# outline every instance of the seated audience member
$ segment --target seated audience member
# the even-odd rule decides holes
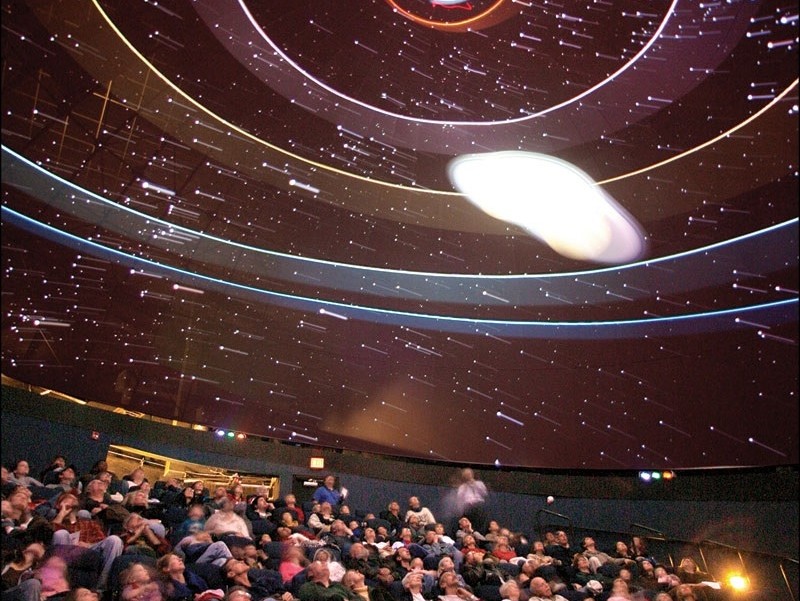
[[[413,496],[408,499],[408,507],[405,516],[405,521],[408,522],[411,515],[416,515],[418,518],[421,525],[424,526],[434,525],[436,522],[434,515],[427,507],[422,506],[418,497]]]
[[[617,578],[613,580],[609,595],[609,599],[613,599],[617,601],[624,601],[632,599],[628,585],[622,578]]]
[[[130,513],[122,504],[114,501],[107,491],[107,483],[99,479],[95,479],[88,482],[80,498],[81,508],[89,513],[92,517],[101,521],[108,532],[115,533],[121,532],[123,522]]]
[[[451,572],[455,573],[458,584],[462,587],[466,587],[468,586],[463,577],[456,569],[452,558],[445,556],[438,561],[436,577],[437,581],[441,579],[442,574],[446,572]]]
[[[219,538],[227,534],[231,534],[245,538],[252,539],[250,532],[244,519],[235,513],[233,501],[226,496],[222,501],[219,509],[206,520],[205,529],[212,537]]]
[[[636,565],[636,560],[633,556],[629,549],[627,544],[623,541],[616,541],[615,546],[613,557],[616,559],[620,559],[624,560],[624,565],[631,567]]]
[[[446,571],[439,577],[438,585],[441,592],[438,596],[439,601],[478,601],[478,597],[473,594],[470,590],[460,583],[455,572],[450,571]]]
[[[408,572],[402,579],[402,585],[404,589],[404,593],[399,601],[429,601],[430,597],[424,593],[423,582],[423,574],[420,572]],[[519,601],[515,599],[511,601]]]
[[[171,544],[162,536],[160,536],[153,531],[149,522],[139,514],[131,513],[124,521],[124,529],[120,536],[124,545],[123,554],[138,554],[147,555],[154,558],[160,557],[171,551]]]
[[[404,527],[409,529],[415,541],[422,543],[425,539],[427,530],[424,525],[420,522],[419,517],[415,514],[411,514],[408,521],[406,522]]]
[[[499,523],[495,520],[489,520],[484,536],[484,540],[489,543],[494,544],[500,531],[500,527]]]
[[[403,517],[400,514],[400,506],[398,502],[393,499],[387,506],[387,508],[379,513],[379,518],[389,523],[389,535],[392,536],[397,534],[403,526],[405,521]]]
[[[200,503],[205,503],[209,500],[210,496],[208,489],[206,488],[203,480],[197,480],[191,483],[191,485],[195,494],[195,499],[199,500]]]
[[[530,596],[528,597],[528,601],[567,601],[564,597],[553,592],[549,583],[544,579],[540,577],[534,577],[530,583]]]
[[[141,599],[144,601],[154,601],[162,599],[161,588],[157,580],[155,569],[150,566],[139,562],[135,562],[128,565],[119,576],[120,598],[126,601],[132,601]]]
[[[50,544],[53,536],[53,531],[47,519],[31,510],[31,492],[25,487],[16,485],[5,501],[3,507],[3,519],[4,533],[3,548],[21,548],[32,542],[41,542],[46,546]]]
[[[242,484],[238,483],[228,489],[227,496],[236,504],[240,503],[245,504],[247,503],[247,498]]]
[[[227,543],[233,557],[245,562],[250,568],[267,568],[266,562],[269,558],[265,550],[257,546],[255,542],[251,540],[238,537],[234,537]]]
[[[676,574],[682,583],[693,584],[698,584],[704,581],[711,581],[712,579],[710,575],[699,570],[697,565],[693,558],[689,557],[683,557],[680,562],[676,572]]]
[[[458,528],[456,532],[456,542],[462,544],[463,544],[463,538],[468,535],[472,537],[475,543],[487,541],[484,535],[474,530],[470,521],[465,515],[458,519]]]
[[[336,518],[333,513],[333,506],[328,502],[321,502],[317,511],[312,512],[308,519],[307,525],[318,538],[323,534],[329,532],[332,524]]]
[[[177,600],[193,599],[210,588],[201,576],[186,568],[184,561],[181,557],[173,553],[168,553],[157,560],[156,569],[160,578],[165,584],[165,599],[179,601]],[[215,595],[219,599],[222,595]]]
[[[488,585],[499,586],[505,579],[507,575],[500,571],[495,563],[482,561],[482,556],[473,552],[467,552],[464,557],[464,563],[460,571],[464,581],[468,585],[474,590],[483,585]]]
[[[340,519],[336,519],[331,523],[329,531],[320,536],[320,540],[327,545],[337,547],[341,550],[342,554],[348,554],[350,547],[356,540],[352,531],[346,526],[344,521]]]
[[[103,566],[96,585],[97,590],[105,590],[109,574],[114,560],[121,555],[123,548],[123,542],[117,535],[106,536],[99,522],[91,519],[82,519],[78,518],[79,504],[78,498],[74,494],[68,493],[62,493],[55,502],[56,514],[51,523],[53,531],[52,544],[57,545],[71,545],[100,551],[103,558]]]
[[[168,501],[164,501],[166,505],[185,508],[188,508],[194,505],[202,505],[204,498],[202,491],[199,493],[190,485],[186,485],[181,488],[179,492]]]
[[[188,507],[185,518],[181,523],[174,526],[171,535],[171,540],[175,541],[179,541],[185,537],[205,529],[206,516],[205,511],[202,505],[196,504]]]
[[[2,567],[2,590],[6,590],[19,585],[22,579],[32,574],[41,564],[45,555],[45,545],[40,542],[31,542],[23,548],[17,549],[9,559]]]
[[[67,464],[65,455],[58,454],[51,460],[50,464],[41,471],[38,479],[46,486],[50,484],[57,484],[59,480],[58,476],[62,470],[66,467]]]
[[[149,492],[143,486],[134,491],[127,493],[124,498],[122,504],[130,513],[136,513],[148,520],[152,521],[160,521],[163,515],[164,509],[160,504],[154,505],[150,503]],[[149,482],[145,485],[149,488]],[[161,534],[164,534],[162,530]]]
[[[681,583],[677,575],[669,573],[665,566],[660,565],[654,566],[654,573],[657,583],[655,590],[663,590],[668,591]]]
[[[307,567],[307,581],[300,586],[297,597],[302,601],[342,601],[346,600],[355,601],[360,601],[361,597],[344,587],[341,583],[331,581],[327,565],[321,562],[315,561]]]
[[[438,534],[433,530],[427,530],[425,534],[425,538],[421,545],[426,552],[428,558],[435,558],[437,561],[443,557],[450,557],[455,564],[455,568],[458,572],[463,561],[463,556],[461,551],[457,550],[454,545],[448,544],[441,542]]]
[[[245,587],[240,586],[235,586],[229,587],[224,599],[227,601],[252,601],[252,596]]]
[[[348,555],[344,556],[343,561],[345,568],[357,570],[362,573],[370,580],[376,580],[379,569],[383,564],[380,560],[370,555],[368,551],[361,542],[356,542],[351,545]]]
[[[389,590],[381,586],[374,587],[367,585],[363,574],[355,570],[347,570],[342,580],[342,585],[358,597],[360,601],[396,601]]]
[[[297,504],[296,496],[290,493],[283,496],[283,503],[280,509],[287,509],[293,513],[295,521],[299,524],[305,524],[306,520],[305,514],[301,506]]]
[[[617,576],[620,566],[634,563],[633,560],[622,558],[613,558],[606,553],[597,549],[596,543],[592,537],[585,537],[582,542],[583,554],[589,561],[590,567],[593,572],[600,572],[607,576],[613,578]]]
[[[323,548],[319,548],[314,554],[313,561],[327,565],[329,579],[334,582],[341,582],[342,579],[346,570],[345,566],[333,557],[330,550]]]
[[[507,535],[499,535],[491,550],[488,555],[492,558],[496,559],[499,562],[510,562],[518,557],[516,550],[510,546]]]
[[[45,485],[46,488],[53,489],[55,494],[80,488],[77,480],[77,476],[75,467],[70,465],[71,466],[64,466],[59,472],[53,472],[57,479],[55,482],[51,482]]]
[[[292,595],[285,588],[279,572],[275,570],[251,568],[243,561],[233,558],[224,563],[223,570],[226,577],[231,584],[244,587],[252,596],[254,600],[260,600],[269,597],[279,598],[283,601],[291,601]]]
[[[41,583],[40,599],[46,599],[53,598],[68,592],[72,589],[69,579],[67,563],[59,556],[53,555],[44,560],[40,566],[34,571],[34,578]]]
[[[638,563],[645,559],[649,561],[654,567],[658,563],[649,552],[646,540],[644,537],[637,536],[633,536],[629,548],[629,552]]]
[[[206,501],[206,505],[208,509],[208,513],[212,514],[221,508],[225,502],[229,500],[227,489],[223,485],[215,487],[213,496]]]
[[[518,583],[514,580],[507,580],[500,585],[499,589],[499,593],[503,601],[520,601],[521,592]]]
[[[150,481],[146,477],[144,469],[137,467],[130,474],[123,476],[122,480],[126,487],[125,493],[132,492],[139,489],[143,483]]]
[[[610,590],[613,580],[601,573],[596,573],[591,570],[589,559],[580,553],[576,553],[573,560],[573,566],[574,570],[571,578],[569,582],[573,585],[576,590],[585,589],[591,581],[599,582],[603,590]]]
[[[274,520],[275,505],[262,495],[257,495],[250,500],[245,511],[246,518],[250,521],[253,532],[253,536],[257,538],[264,534],[272,534],[275,530],[276,526]],[[292,514],[287,511],[286,513]]]
[[[28,461],[20,458],[12,466],[9,476],[10,481],[16,484],[30,488],[31,486],[40,487],[44,487],[43,483],[29,475],[30,467]]]
[[[181,539],[175,546],[174,551],[178,554],[184,557],[186,562],[191,563],[211,563],[218,566],[224,565],[227,561],[233,557],[228,545],[221,541],[213,541],[211,535],[207,532],[200,530]]]
[[[279,571],[284,584],[288,586],[296,575],[304,571],[307,566],[310,562],[307,559],[304,549],[298,546],[287,545],[283,547],[281,561],[279,565]]]

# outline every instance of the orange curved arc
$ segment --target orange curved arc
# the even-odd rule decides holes
[[[487,18],[509,0],[497,0],[493,5],[486,9],[481,13],[464,20],[449,22],[434,21],[420,17],[404,9],[397,4],[396,0],[386,0],[391,7],[408,19],[416,23],[436,29],[451,30],[466,30],[476,23]]]

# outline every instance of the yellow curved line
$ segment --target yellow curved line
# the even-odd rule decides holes
[[[366,177],[311,160],[274,145],[229,122],[200,103],[181,89],[162,73],[142,54],[132,44],[118,28],[101,7],[98,0],[90,0],[100,15],[123,43],[159,78],[179,95],[198,109],[229,127],[252,141],[306,164],[331,172],[367,183],[415,193],[422,193],[443,196],[464,197],[460,192],[430,189],[420,189]],[[743,121],[717,136],[679,154],[664,160],[636,170],[597,182],[598,186],[618,181],[653,170],[686,157],[730,136],[762,115],[786,97],[799,84],[796,78],[790,85],[761,109]],[[500,5],[503,0],[499,0],[495,7]]]
[[[603,185],[617,181],[652,170],[683,158],[728,137],[732,134],[745,126],[763,114],[784,98],[792,89],[798,85],[798,79],[795,79],[787,88],[758,111],[743,121],[715,137],[695,147],[664,160],[628,173],[597,182],[597,185]]]
[[[404,191],[451,196],[460,196],[458,192],[429,189],[421,189],[370,178],[338,169],[329,165],[311,160],[274,145],[231,123],[201,104],[181,89],[162,73],[142,54],[132,44],[117,27],[104,11],[97,0],[90,0],[102,17],[117,36],[149,69],[177,94],[195,107],[246,138],[303,163],[344,176],[353,178],[367,183],[380,185]]]

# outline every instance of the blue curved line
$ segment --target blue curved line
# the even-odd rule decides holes
[[[640,267],[644,267],[710,252],[735,243],[772,232],[799,222],[798,217],[758,230],[704,246],[666,256],[642,260],[621,265],[567,272],[523,274],[467,274],[403,270],[345,263],[311,257],[304,257],[278,251],[256,247],[191,229],[144,213],[120,204],[71,182],[35,163],[2,144],[2,152],[7,153],[46,176],[78,192],[117,209],[142,218],[149,222],[154,223],[195,236],[241,249],[290,260],[371,272],[408,275],[424,277],[489,279],[493,280],[559,278],[565,278],[613,273]],[[7,169],[13,165],[3,168],[3,180],[6,181]]]
[[[758,320],[766,325],[797,321],[797,298],[743,307],[736,307],[710,312],[629,320],[580,322],[479,319],[409,312],[355,305],[276,292],[191,272],[125,253],[79,237],[38,221],[7,207],[2,206],[2,216],[10,223],[59,243],[81,250],[86,249],[96,255],[108,257],[124,265],[146,266],[168,274],[175,280],[203,283],[213,289],[227,291],[231,288],[259,299],[266,297],[283,306],[301,311],[330,312],[341,318],[375,321],[391,325],[404,325],[475,335],[499,335],[534,338],[540,337],[590,339],[640,337],[646,335],[668,336],[712,330],[750,327],[739,323],[731,317],[758,313]]]

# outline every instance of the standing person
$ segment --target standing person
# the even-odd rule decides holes
[[[343,502],[346,495],[346,489],[338,490],[334,488],[336,479],[333,475],[330,474],[325,476],[323,483],[313,494],[312,499],[321,504],[324,502],[330,503],[332,507],[336,508]]]
[[[460,483],[456,491],[456,502],[459,515],[462,515],[468,518],[474,529],[480,532],[484,531],[487,520],[487,516],[485,510],[485,505],[488,495],[488,491],[484,483],[476,478],[471,468],[465,468],[461,470],[460,479]]]

